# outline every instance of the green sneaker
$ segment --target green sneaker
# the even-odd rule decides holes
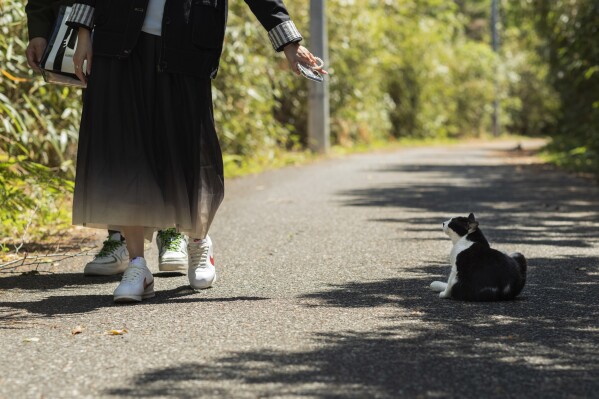
[[[93,276],[94,275],[99,276],[116,275],[124,272],[129,262],[129,255],[125,241],[121,239],[121,233],[114,233],[105,240],[102,248],[92,261],[86,264],[84,270],[85,275]]]
[[[159,255],[159,271],[185,271],[188,267],[188,254],[187,250],[188,238],[183,234],[177,232],[175,228],[169,228],[158,232],[156,239]]]

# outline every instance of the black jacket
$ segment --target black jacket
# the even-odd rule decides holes
[[[61,0],[57,1],[39,0],[28,0],[25,8],[27,16],[28,32],[30,40],[34,38],[41,37],[47,40],[50,38],[53,27],[54,27],[60,6],[65,5],[72,5],[75,0]]]
[[[227,18],[228,0],[166,0],[162,28],[162,48],[158,68],[162,71],[214,78],[217,72],[220,58],[222,52]],[[71,27],[85,27],[93,30],[93,55],[126,58],[131,52],[140,34],[149,0],[79,0],[74,5],[68,22]],[[286,44],[302,41],[302,37],[291,20],[282,0],[245,0],[254,14],[268,32],[273,48],[280,52]]]

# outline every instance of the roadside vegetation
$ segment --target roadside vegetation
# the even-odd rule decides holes
[[[332,141],[343,152],[400,140],[454,140],[490,134],[493,101],[497,92],[501,101],[503,133],[552,137],[551,158],[561,165],[587,171],[599,172],[599,6],[595,0],[546,1],[542,0],[503,0],[502,5],[502,49],[498,55],[489,48],[489,0],[404,0],[382,1],[360,0],[331,0],[327,2],[329,22]],[[24,0],[1,0],[0,9],[0,242],[5,251],[13,251],[22,242],[41,239],[69,225],[69,203],[73,186],[81,97],[80,90],[48,85],[28,69],[24,55],[27,42]],[[221,72],[214,84],[215,115],[228,177],[275,166],[300,162],[313,157],[305,151],[307,115],[307,81],[291,74],[282,55],[274,55],[265,33],[243,1],[232,1]],[[287,1],[297,25],[309,40],[308,18],[309,0]]]

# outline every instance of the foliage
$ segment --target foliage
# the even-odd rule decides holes
[[[554,139],[551,149],[556,153],[554,158],[560,164],[581,170],[599,174],[599,3],[594,0],[547,1],[539,0],[520,0],[510,4],[511,16],[516,22],[529,21],[532,40],[531,44],[536,47],[538,60],[543,63],[543,76],[559,96],[559,102],[554,123],[550,125]]]
[[[390,116],[392,124],[391,133],[396,137],[453,137],[475,135],[490,130],[489,110],[494,96],[493,77],[493,66],[499,62],[487,44],[467,38],[464,27],[465,19],[455,3],[435,0],[389,2],[381,12],[389,16],[384,47],[388,52],[384,65],[386,80],[386,89],[392,101]]]
[[[250,21],[248,8],[241,2],[231,2],[225,49],[221,62],[222,67],[217,78],[214,82],[213,96],[215,104],[215,118],[226,162],[242,163],[249,159],[275,158],[277,148],[290,146],[289,142],[293,140],[293,129],[277,120],[275,113],[277,105],[275,97],[280,91],[280,87],[285,85],[285,78],[289,79],[287,74],[282,78],[281,67],[287,68],[281,59],[273,57],[273,51],[268,40],[258,24]]]
[[[78,93],[70,89],[46,86],[29,71],[24,54],[27,43],[23,6],[15,1],[3,1],[0,6],[0,215],[2,237],[22,237],[27,233],[27,229],[33,221],[48,227],[63,225],[67,219],[65,213],[55,205],[73,188],[72,179],[74,172],[74,155],[76,148],[77,127],[80,115],[80,108],[77,102]],[[37,228],[38,233],[45,230]]]

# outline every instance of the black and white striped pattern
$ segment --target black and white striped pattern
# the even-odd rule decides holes
[[[77,3],[73,5],[71,13],[66,23],[70,26],[82,26],[91,30],[93,27],[94,7],[89,6],[84,4]]]
[[[294,42],[300,42],[303,38],[293,22],[294,21],[289,20],[281,23],[271,30],[268,33],[270,39],[274,49],[277,51],[282,51],[283,47],[288,44]]]

